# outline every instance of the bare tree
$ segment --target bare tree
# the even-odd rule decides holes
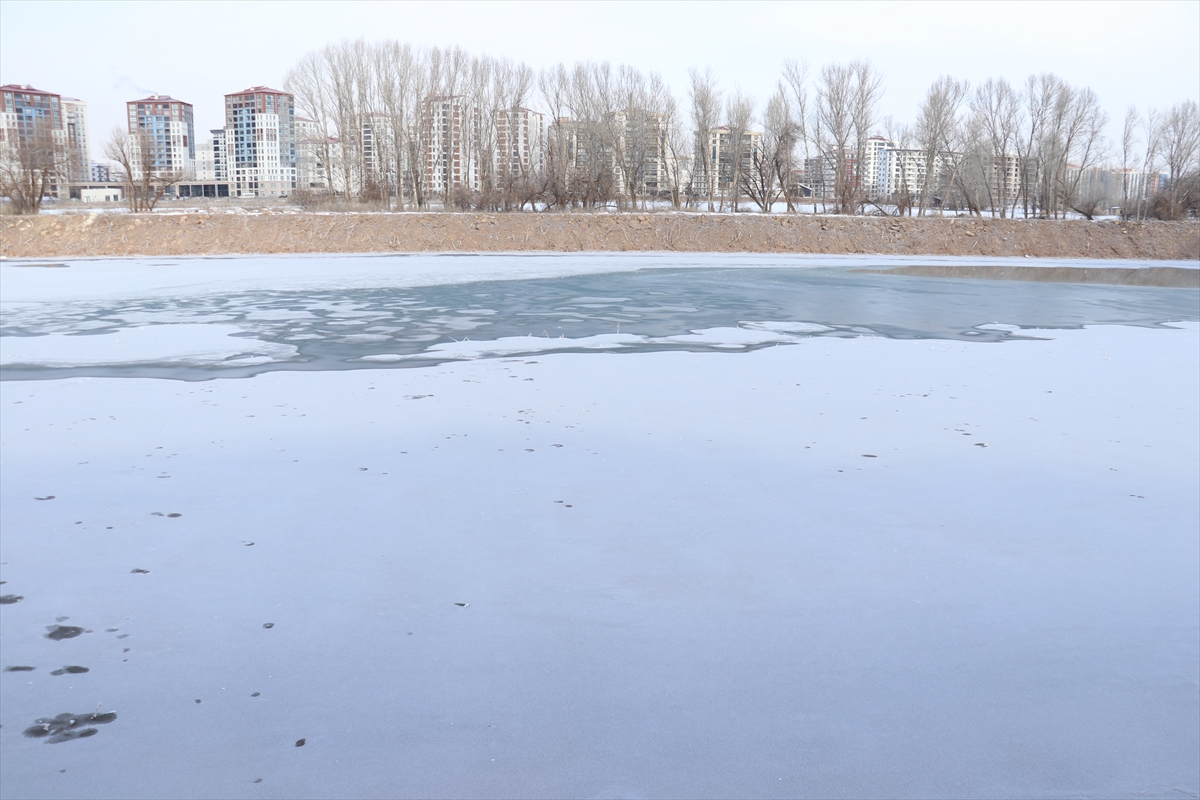
[[[655,73],[651,79],[659,84],[656,93],[660,99],[660,112],[662,116],[662,152],[665,189],[673,208],[677,210],[681,208],[688,183],[693,172],[694,143],[683,132],[683,115],[677,100],[666,84],[661,82],[661,78]]]
[[[754,103],[753,99],[739,88],[728,98],[725,111],[729,140],[729,153],[725,168],[730,195],[730,206],[733,212],[739,212],[739,202],[742,191],[743,174],[748,162],[752,163],[753,155],[750,132]]]
[[[855,175],[851,185],[855,192],[852,209],[856,214],[868,192],[868,188],[874,180],[874,176],[864,174],[867,162],[866,154],[867,142],[877,121],[877,106],[882,93],[882,75],[869,62],[857,61],[851,64],[854,75],[854,91],[853,118],[855,137]]]
[[[760,146],[752,149],[750,163],[743,177],[743,186],[746,192],[764,213],[770,212],[774,203],[781,194],[785,196],[789,212],[793,210],[788,189],[793,151],[795,146],[794,118],[788,96],[781,83],[767,103],[763,119],[764,130]]]
[[[1019,185],[1019,159],[1015,152],[1021,121],[1020,97],[1004,79],[989,79],[978,87],[970,103],[973,130],[977,141],[979,158],[983,159],[984,185],[988,206],[1005,219],[1011,201],[1015,201]]]
[[[808,183],[812,195],[812,178],[806,173],[811,159],[809,121],[808,88],[808,73],[807,66],[804,62],[784,61],[784,80],[791,93],[793,122],[792,126],[795,140],[794,150],[799,147],[805,171],[805,179]],[[792,177],[794,170],[790,164],[787,184],[788,210],[793,210],[792,196],[796,189]]]
[[[710,69],[701,74],[693,68],[690,72],[690,92],[691,116],[696,136],[693,175],[697,177],[702,185],[692,185],[692,192],[706,198],[708,211],[715,211],[714,196],[716,191],[718,166],[710,141],[713,130],[717,127],[720,110],[721,93],[718,88],[717,81]]]
[[[1122,214],[1127,216],[1129,211],[1131,188],[1131,172],[1135,149],[1139,143],[1138,132],[1140,125],[1140,117],[1134,105],[1130,105],[1127,109],[1123,123],[1121,143],[1121,173],[1122,177],[1121,198]]]
[[[835,202],[839,213],[856,214],[863,191],[860,168],[864,161],[866,142],[875,121],[875,110],[881,93],[882,77],[869,63],[858,61],[848,64],[835,64],[823,66],[814,114],[814,128],[822,158],[832,170]]]
[[[606,113],[603,120],[611,146],[615,170],[621,177],[622,191],[628,195],[631,210],[637,210],[639,193],[645,190],[647,168],[653,166],[657,187],[657,173],[663,154],[661,99],[662,83],[660,79],[649,81],[638,70],[622,64],[618,69],[612,95],[612,110]]]
[[[64,130],[55,128],[48,118],[34,118],[31,127],[21,128],[14,127],[0,128],[0,193],[8,197],[13,211],[18,214],[37,214],[45,197],[64,185],[68,177],[70,165]]]
[[[326,192],[333,192],[333,169],[334,163],[329,135],[330,125],[329,112],[332,106],[328,91],[328,82],[325,72],[325,62],[317,51],[311,51],[302,57],[298,63],[287,72],[284,82],[284,89],[293,95],[298,113],[313,120],[318,132],[317,141],[305,144],[318,150],[320,160],[325,172]]]
[[[185,173],[179,168],[160,165],[157,161],[153,138],[147,133],[130,134],[118,125],[113,130],[104,150],[105,156],[117,164],[124,183],[125,198],[131,212],[152,212],[170,187],[183,179]]]
[[[924,179],[921,187],[918,214],[923,216],[937,193],[950,183],[950,174],[956,161],[953,155],[953,149],[959,135],[960,111],[969,88],[967,83],[958,81],[948,76],[942,76],[932,84],[919,108],[914,134],[917,145],[923,152],[925,167]]]
[[[1187,100],[1171,109],[1163,120],[1161,138],[1162,155],[1168,175],[1166,187],[1155,205],[1156,216],[1165,219],[1180,219],[1189,210],[1195,215],[1200,187],[1200,111],[1195,101]]]
[[[891,153],[889,162],[884,166],[888,172],[890,189],[887,193],[887,198],[896,208],[896,216],[911,215],[916,196],[914,188],[918,186],[919,171],[915,171],[915,166],[911,157],[914,134],[911,126],[898,124],[889,116],[884,119],[884,129]]]
[[[1046,215],[1057,217],[1080,199],[1078,191],[1085,173],[1105,157],[1106,151],[1103,129],[1109,119],[1100,107],[1095,93],[1086,88],[1077,90],[1050,73],[1028,79],[1026,101],[1030,111],[1030,156],[1036,163],[1039,184],[1034,203]]]
[[[538,76],[539,93],[549,113],[550,123],[547,140],[546,167],[546,194],[544,200],[547,209],[555,207],[561,210],[568,210],[570,206],[568,183],[571,133],[568,122],[571,77],[564,65],[559,64],[552,68],[544,70]]]

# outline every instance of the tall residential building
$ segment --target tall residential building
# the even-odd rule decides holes
[[[761,151],[763,134],[756,131],[747,130],[742,133],[740,147],[735,147],[733,134],[727,126],[721,126],[705,133],[697,132],[698,144],[705,157],[694,166],[695,174],[693,190],[698,196],[707,196],[710,186],[714,196],[726,196],[732,187],[734,159],[739,153],[741,158],[740,172],[747,173],[753,169],[757,152]]]
[[[460,95],[429,96],[425,102],[425,123],[428,143],[425,169],[427,190],[432,194],[449,194],[453,189],[479,190],[479,173],[477,159],[475,112]]]
[[[127,121],[135,156],[132,161],[133,181],[142,181],[144,165],[150,165],[153,171],[170,174],[178,173],[185,179],[194,176],[195,142],[192,105],[165,95],[153,95],[146,98],[127,102]],[[151,150],[148,156],[141,154],[143,144]]]
[[[49,193],[55,196],[66,196],[66,185],[70,178],[69,158],[63,157],[67,150],[67,132],[64,125],[63,102],[60,95],[36,89],[28,85],[9,84],[0,87],[0,146],[4,147],[0,154],[6,158],[16,158],[19,148],[43,142],[51,148],[51,154],[38,155],[39,160],[48,156],[53,162],[58,173]]]
[[[70,178],[72,182],[89,182],[91,159],[87,126],[87,102],[74,98],[62,98],[63,119],[68,151]]]
[[[878,199],[884,194],[878,183],[879,170],[887,151],[894,145],[881,135],[874,135],[867,138],[863,145],[862,160],[856,175],[859,191],[864,198],[872,200]]]
[[[11,84],[0,87],[3,105],[0,109],[0,128],[3,132],[3,141],[7,143],[25,140],[34,135],[36,129],[43,126],[53,131],[64,131],[62,107],[62,99],[60,95],[36,89],[28,85],[23,86]]]
[[[889,146],[880,156],[877,166],[875,184],[876,197],[883,199],[919,195],[925,188],[927,169],[927,159],[925,151],[918,149]],[[935,172],[940,165],[941,158],[936,157]]]
[[[331,141],[325,132],[320,130],[316,122],[308,117],[296,116],[295,120],[296,140],[296,188],[306,190],[326,190],[328,182],[325,166],[325,161],[329,154]]]
[[[226,166],[232,196],[251,197],[281,197],[289,195],[297,185],[297,145],[295,103],[292,94],[262,86],[257,86],[225,96]]]
[[[226,133],[224,128],[210,130],[211,137],[197,145],[195,176],[198,181],[228,181],[225,158]]]
[[[613,133],[614,177],[622,195],[628,191],[630,182],[634,185],[639,196],[655,196],[668,190],[667,160],[668,156],[666,118],[662,113],[635,110],[614,112],[611,117]],[[750,147],[761,147],[761,133]],[[626,169],[637,169],[638,175],[626,176]]]
[[[544,115],[526,108],[518,107],[495,112],[496,144],[493,169],[497,180],[501,185],[526,178],[542,170],[544,163],[544,149],[545,126]]]

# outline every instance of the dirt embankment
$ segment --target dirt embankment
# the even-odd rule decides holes
[[[1064,257],[1069,258],[1200,259],[1200,227],[1193,223],[977,220],[962,218],[853,218],[800,215],[643,214],[311,213],[198,213],[137,215],[102,213],[0,218],[0,254],[5,258],[379,252],[616,251],[656,251]]]

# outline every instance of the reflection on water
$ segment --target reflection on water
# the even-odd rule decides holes
[[[28,305],[6,311],[2,328],[6,379],[56,378],[76,375],[164,377],[186,379],[247,376],[280,369],[352,369],[428,365],[454,359],[557,351],[748,350],[818,336],[875,336],[999,342],[1021,337],[1020,328],[1069,328],[1092,324],[1152,325],[1199,318],[1197,292],[1189,289],[956,280],[878,275],[835,268],[705,269],[646,269],[635,272],[404,288],[353,288],[331,291],[257,291],[154,299]],[[96,346],[116,341],[123,330],[161,343],[187,338],[186,357],[176,356],[174,343],[122,357],[95,356]],[[45,359],[27,338],[51,336],[64,357]],[[214,334],[204,341],[194,335],[197,330]],[[73,347],[89,354],[71,358]]]

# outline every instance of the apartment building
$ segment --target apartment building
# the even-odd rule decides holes
[[[141,181],[146,167],[159,174],[178,174],[187,179],[194,176],[195,148],[193,105],[166,95],[152,95],[145,98],[127,102],[127,125],[131,140],[133,181]],[[149,149],[149,153],[142,153],[142,147]]]
[[[706,132],[697,132],[699,149],[706,157],[698,160],[694,166],[693,192],[699,196],[707,196],[711,188],[714,196],[727,196],[732,188],[735,156],[741,158],[740,171],[748,172],[754,168],[755,160],[762,147],[763,132],[747,130],[742,133],[740,146],[735,147],[733,134],[727,126],[721,126]]]
[[[210,137],[199,144],[196,151],[195,180],[200,181],[228,181],[226,165],[225,149],[226,143],[226,132],[224,128],[210,130]]]
[[[297,185],[297,155],[295,103],[292,94],[262,86],[257,86],[225,96],[225,167],[232,197],[286,197]]]
[[[502,186],[523,179],[544,169],[545,152],[545,115],[527,108],[517,107],[498,111],[495,116],[496,143],[493,169],[497,180]]]
[[[68,134],[64,124],[63,101],[59,94],[40,90],[28,85],[9,84],[0,87],[0,155],[17,163],[32,158],[37,161],[50,160],[59,176],[51,186],[50,195],[66,197],[66,185],[70,179],[70,164],[67,138]]]
[[[613,112],[609,121],[613,135],[613,160],[614,180],[624,195],[632,182],[639,196],[656,196],[669,190],[667,125],[665,115],[654,112],[635,110]],[[761,133],[753,146],[761,148]],[[626,175],[627,170],[638,170],[636,175]]]
[[[298,189],[311,190],[325,190],[329,188],[325,164],[330,152],[331,141],[324,131],[320,130],[316,122],[308,117],[296,116],[295,120],[296,132],[296,184]]]
[[[880,168],[886,157],[886,152],[895,146],[884,137],[879,135],[875,135],[867,138],[863,144],[860,162],[854,176],[862,196],[869,200],[877,200],[887,195],[879,184],[878,179]]]
[[[65,97],[61,99],[69,170],[69,180],[73,183],[89,182],[90,176],[91,155],[89,146],[86,102],[78,99]]]
[[[480,176],[478,166],[478,133],[477,114],[461,95],[439,95],[426,98],[424,110],[424,124],[427,143],[426,149],[425,184],[431,195],[448,195],[458,188],[476,192],[480,187]]]

